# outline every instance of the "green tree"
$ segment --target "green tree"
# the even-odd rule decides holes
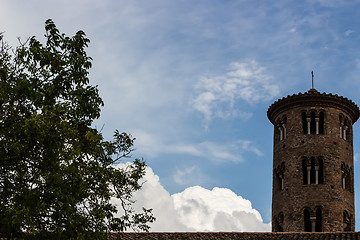
[[[147,223],[155,221],[150,209],[145,209],[140,213],[136,213],[132,207],[132,193],[140,189],[142,184],[141,179],[145,172],[145,162],[136,158],[132,165],[125,169],[115,167],[120,159],[130,157],[134,139],[128,134],[115,131],[113,141],[105,141],[99,131],[92,126],[93,121],[100,116],[100,108],[103,104],[96,86],[89,85],[88,72],[91,67],[91,58],[84,52],[89,42],[82,30],[70,38],[59,32],[52,20],[47,20],[45,24],[46,40],[45,44],[32,37],[14,49],[8,45],[0,33],[0,237],[17,238],[45,238],[49,237],[63,239],[101,238],[111,231],[123,231],[130,228],[145,231],[149,229]],[[120,217],[115,217],[116,208],[110,201],[113,197],[121,200],[124,214]]]

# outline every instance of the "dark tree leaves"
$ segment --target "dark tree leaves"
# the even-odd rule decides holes
[[[61,34],[52,21],[47,19],[45,27],[47,40],[45,46],[34,37],[14,49],[9,47],[0,33],[0,237],[14,237],[66,239],[99,239],[111,231],[123,231],[130,228],[145,231],[149,229],[147,223],[155,221],[150,210],[144,209],[142,213],[136,213],[132,207],[132,193],[141,188],[141,179],[145,173],[145,162],[137,160],[125,170],[113,166],[122,158],[130,157],[134,139],[128,134],[115,131],[114,141],[105,141],[100,133],[90,125],[100,116],[100,108],[103,104],[96,87],[89,85],[88,72],[91,66],[91,58],[87,56],[85,49],[89,42],[83,31],[79,31],[71,38]],[[110,202],[111,197],[120,198],[124,214],[121,218],[113,217],[117,210]]]

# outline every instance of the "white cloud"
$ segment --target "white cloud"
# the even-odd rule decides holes
[[[195,165],[189,167],[177,168],[176,170],[173,174],[173,180],[178,184],[183,186],[200,185],[207,183],[210,181],[209,177],[204,174],[200,167],[199,167]]]
[[[355,151],[354,157],[354,161],[357,162],[358,162],[360,157],[360,153],[356,152]]]
[[[247,60],[243,62],[235,62],[230,65],[230,71],[223,75],[210,78],[205,77],[200,79],[196,86],[199,91],[198,95],[194,99],[192,103],[194,108],[204,114],[206,122],[208,122],[215,117],[227,118],[232,116],[244,118],[252,117],[250,112],[236,110],[240,108],[234,105],[238,102],[244,102],[252,104],[262,101],[267,101],[280,93],[279,86],[272,82],[270,77],[266,72],[265,68],[260,66],[256,61],[251,60]]]
[[[246,140],[237,140],[232,142],[228,142],[220,144],[215,142],[209,141],[205,141],[198,143],[172,143],[162,140],[159,136],[155,135],[142,131],[136,131],[132,133],[136,136],[135,146],[138,151],[148,156],[153,157],[166,153],[171,154],[185,154],[193,156],[206,158],[215,163],[232,162],[243,162],[242,154],[246,152],[250,152],[258,156],[262,156],[263,154],[255,145],[252,141]]]
[[[346,32],[345,30],[345,35],[348,36],[349,36],[353,33],[355,32],[352,30],[347,30]]]
[[[251,202],[237,195],[229,189],[223,188],[214,188],[210,190],[197,186],[186,188],[182,193],[172,195],[174,202],[176,211],[179,216],[181,222],[196,229],[196,231],[269,231],[270,229],[269,224],[264,224],[259,212],[252,208]]]
[[[142,207],[153,209],[153,213],[157,220],[149,226],[151,226],[150,231],[270,231],[270,224],[264,223],[260,214],[256,209],[252,208],[251,202],[237,195],[229,189],[223,188],[215,188],[210,190],[197,186],[187,188],[183,192],[171,195],[168,193],[160,183],[158,176],[154,174],[151,168],[147,166],[146,173],[144,178],[145,182],[142,189],[134,194],[134,199],[136,199],[134,206],[139,212]],[[127,164],[120,164],[119,167],[123,167]],[[119,204],[115,199],[115,203]]]
[[[345,1],[329,0],[317,0],[317,2],[321,5],[332,8],[339,8],[345,6],[352,3],[350,2],[352,1]],[[316,1],[311,2],[314,4]]]
[[[263,154],[251,141],[247,140],[238,140],[230,143],[223,144],[219,144],[214,142],[207,141],[200,143],[197,147],[201,152],[203,156],[208,158],[215,163],[220,163],[228,161],[235,162],[243,162],[242,153],[247,152],[252,152],[258,156],[262,156]]]
[[[151,225],[151,231],[188,231],[193,230],[182,223],[177,217],[177,213],[174,206],[174,203],[170,195],[159,182],[159,177],[155,175],[150,167],[146,167],[146,173],[143,179],[145,182],[141,190],[134,193],[133,197],[136,201],[133,206],[137,212],[141,212],[142,207],[149,208],[153,209],[153,213],[156,218],[156,222]],[[122,213],[120,200],[113,199],[113,203],[117,205],[120,213]],[[129,162],[125,164],[119,164],[118,167],[124,167],[129,164]]]
[[[196,170],[196,166],[191,166],[193,167],[187,168],[184,170],[182,170],[178,169],[174,175],[173,178],[175,182],[182,185],[185,184],[185,180],[188,179],[189,176],[193,175],[195,170]]]

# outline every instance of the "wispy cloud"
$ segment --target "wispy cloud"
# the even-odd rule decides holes
[[[210,141],[204,141],[197,143],[170,143],[163,140],[158,136],[141,131],[136,131],[134,134],[137,138],[135,146],[139,152],[148,156],[155,157],[161,154],[183,154],[197,157],[201,157],[209,160],[216,164],[220,164],[226,162],[232,162],[236,163],[245,161],[242,155],[249,152],[258,156],[263,156],[262,152],[251,140],[237,140],[230,142],[219,143]]]
[[[200,167],[196,166],[189,166],[191,167],[186,167],[182,169],[177,169],[173,175],[173,179],[177,184],[182,185],[188,185],[186,186],[193,185],[202,185],[207,182],[209,181],[208,177],[203,173]]]
[[[354,161],[357,162],[359,161],[360,157],[360,153],[356,152],[355,151],[354,157]]]
[[[182,185],[185,183],[185,179],[192,175],[196,169],[196,167],[194,166],[191,167],[183,170],[177,170],[173,177],[175,182]]]
[[[194,99],[192,103],[193,107],[204,115],[205,121],[208,123],[212,119],[217,117],[224,118],[232,117],[249,118],[253,115],[251,112],[242,111],[239,103],[244,103],[253,104],[262,101],[266,101],[274,97],[280,93],[279,86],[272,81],[272,77],[267,73],[265,68],[253,60],[248,60],[241,62],[234,62],[230,64],[230,71],[221,76],[209,77],[202,77],[195,86],[198,91],[198,95]]]
[[[350,30],[345,31],[345,36],[349,36],[353,33],[355,32],[355,31],[348,29]]]

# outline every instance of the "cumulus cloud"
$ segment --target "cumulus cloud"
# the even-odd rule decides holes
[[[252,141],[248,140],[238,140],[231,142],[222,143],[218,143],[210,141],[205,141],[197,143],[173,143],[162,140],[159,136],[155,135],[142,131],[135,131],[134,134],[138,139],[135,144],[135,147],[142,153],[149,156],[154,157],[160,154],[166,153],[177,154],[185,154],[198,157],[204,157],[217,164],[225,162],[243,162],[242,154],[246,152],[250,152],[258,156],[262,156],[263,154],[256,146]]]
[[[140,211],[142,207],[153,209],[153,213],[157,220],[151,224],[151,231],[241,231],[270,231],[270,224],[264,223],[260,214],[257,210],[253,208],[250,201],[245,199],[226,188],[215,188],[209,190],[199,186],[190,187],[179,193],[171,195],[167,192],[161,184],[158,177],[149,166],[147,167],[144,179],[145,182],[142,189],[134,194],[134,199],[136,199],[134,206],[136,210]],[[129,163],[124,164],[119,164],[118,167],[124,167]],[[118,200],[112,200],[119,206]]]
[[[174,205],[174,203],[169,193],[164,188],[160,183],[158,176],[154,174],[153,170],[149,167],[146,168],[146,173],[143,179],[144,184],[140,191],[134,193],[133,197],[136,201],[133,205],[136,211],[141,212],[143,207],[153,209],[153,213],[156,218],[156,222],[151,225],[151,231],[188,231],[193,230],[185,225],[176,217],[177,215]],[[113,203],[117,205],[120,214],[122,213],[121,202],[116,199],[112,199]],[[120,164],[116,166],[122,168],[123,168],[130,164],[129,162],[125,164]]]
[[[229,189],[223,188],[214,188],[210,190],[197,186],[186,188],[183,192],[172,195],[174,202],[176,211],[181,222],[182,222],[188,226],[193,226],[198,231],[269,231],[269,224],[264,224],[259,212],[252,208],[251,202],[237,195]]]
[[[195,87],[199,92],[192,102],[194,108],[203,114],[207,122],[215,117],[226,118],[233,116],[243,118],[249,118],[252,114],[249,112],[238,110],[240,108],[235,106],[237,102],[243,102],[253,104],[262,101],[268,100],[279,94],[279,86],[272,82],[270,76],[266,73],[266,69],[253,60],[247,60],[243,62],[233,62],[230,66],[230,71],[223,75],[210,78],[206,77],[201,78]]]

